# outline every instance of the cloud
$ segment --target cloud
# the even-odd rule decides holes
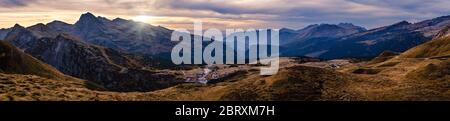
[[[273,27],[285,27],[298,29],[309,24],[349,22],[371,28],[394,23],[402,20],[417,21],[450,14],[449,0],[404,0],[400,1],[388,0],[41,0],[37,1],[33,0],[4,0],[0,2],[0,6],[17,6],[13,9],[0,8],[0,11],[5,13],[12,12],[19,14],[34,12],[44,13],[51,18],[59,18],[55,15],[62,16],[66,19],[71,16],[75,19],[83,12],[90,11],[98,15],[110,17],[120,17],[131,18],[134,16],[143,15],[156,16],[152,24],[156,24],[165,25],[173,27],[180,26],[187,26],[187,21],[202,20],[212,26],[215,26],[220,28],[237,26],[254,27],[268,26]]]
[[[151,14],[149,15],[172,17],[183,17],[202,18],[206,19],[213,18],[222,19],[232,21],[255,20],[270,22],[290,23],[297,22],[296,25],[300,25],[303,26],[303,24],[316,22],[325,19],[324,16],[334,20],[336,15],[347,16],[349,15],[344,15],[347,6],[338,6],[337,8],[333,8],[337,4],[344,4],[332,1],[334,0],[308,1],[284,0],[267,0],[263,1],[257,0],[234,1],[206,0],[168,0],[145,3],[139,3],[143,1],[134,1],[108,0],[108,3],[112,6],[117,6],[114,8],[128,8],[127,11],[134,11],[131,13]],[[128,5],[133,3],[133,7],[123,7]],[[278,25],[278,23],[271,23],[274,25]],[[335,9],[341,10],[339,12]]]
[[[157,2],[158,8],[167,8],[173,11],[187,11],[195,14],[196,15],[184,14],[175,14],[175,16],[213,17],[227,19],[230,17],[234,17],[238,20],[242,19],[247,20],[255,19],[265,21],[283,23],[290,23],[281,26],[292,27],[292,23],[303,24],[315,23],[319,22],[324,23],[350,22],[363,25],[371,28],[403,20],[416,21],[444,15],[450,13],[450,9],[444,6],[450,3],[446,0],[432,0],[428,1],[414,0],[395,1],[389,0],[300,0],[244,0],[240,0],[225,2],[221,0],[163,0],[165,1]],[[180,13],[184,12],[176,12]]]

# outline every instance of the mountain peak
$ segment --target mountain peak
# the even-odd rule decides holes
[[[95,17],[95,15],[89,12],[87,12],[81,15],[82,18],[83,16],[86,17]]]
[[[354,24],[350,23],[340,23],[337,25],[344,26],[356,26]]]
[[[15,28],[24,28],[24,27],[17,23],[12,27]]]
[[[89,12],[86,13],[81,15],[79,20],[78,20],[76,24],[92,23],[94,22],[97,23],[99,22],[98,18],[91,13]]]
[[[96,17],[91,13],[89,12],[86,13],[81,15],[80,19],[75,23],[75,27],[81,31],[86,32],[91,31],[95,31],[101,29],[104,24],[101,19],[102,18]]]
[[[93,14],[89,12],[82,14],[80,17],[79,21],[83,21],[94,22],[100,22],[105,23],[110,22],[112,21],[108,19],[108,18],[100,16],[96,16]]]
[[[412,24],[407,21],[402,21],[394,24],[392,25],[394,26],[398,26],[408,25]]]
[[[411,25],[413,25],[407,21],[402,21],[397,23],[396,23],[389,26],[383,27],[380,29],[390,30],[388,31],[393,30],[400,29],[404,29]]]
[[[283,32],[293,32],[291,33],[297,32],[295,30],[287,28],[282,28],[278,31]]]
[[[359,31],[365,31],[367,30],[363,27],[354,25],[355,24],[350,23],[346,23],[332,24],[323,23],[321,24],[315,24],[309,25],[306,27],[298,31],[311,29],[324,28],[337,28],[339,27],[345,29],[357,29]]]
[[[54,21],[47,23],[47,25],[52,24],[69,24],[62,21],[56,20],[55,20]]]
[[[347,29],[356,29],[360,31],[366,31],[367,29],[363,27],[354,25],[355,24],[349,23],[339,23],[337,26]]]
[[[316,27],[320,25],[318,24],[313,24],[309,25],[302,29],[306,29]],[[302,30],[301,28],[300,30]]]
[[[46,25],[42,23],[38,23],[38,24],[28,27],[26,27],[32,30],[42,31],[46,31],[49,30],[48,26],[46,26]]]
[[[26,28],[18,24],[15,24],[14,27],[11,28],[11,30],[8,35],[12,33],[18,33],[26,31],[28,31]]]
[[[14,27],[11,28],[11,32],[16,31],[17,31],[17,32],[26,30],[26,28],[18,24],[15,24]]]
[[[122,18],[116,18],[112,20],[112,22],[117,23],[123,23],[128,22],[130,21]]]
[[[38,24],[28,27],[29,28],[33,28],[37,27],[41,28],[46,26],[46,25],[42,23],[38,23]]]

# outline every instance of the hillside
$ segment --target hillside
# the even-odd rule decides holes
[[[65,75],[57,70],[51,66],[40,61],[29,55],[22,52],[15,47],[8,43],[0,40],[0,73],[7,74],[14,74],[35,75],[44,78],[63,81],[67,81],[81,84],[90,89],[99,90],[105,89],[101,86],[91,82],[79,79],[69,76]],[[54,82],[57,83],[59,82]]]
[[[59,80],[51,79],[33,75],[12,74],[8,74],[0,73],[0,101],[141,101],[164,100],[168,100],[161,97],[158,97],[151,93],[138,93],[134,92],[124,93],[101,91],[98,91],[87,88],[85,82],[81,81],[71,80]]]
[[[0,41],[0,101],[58,101],[63,100],[67,101],[71,100],[75,101],[86,100],[158,100],[150,94],[144,93],[123,93],[99,91],[94,90],[104,90],[102,87],[94,83],[65,75],[58,71],[54,68],[42,62],[19,50],[15,47],[4,41]]]
[[[450,42],[448,37],[443,36],[435,39],[411,49],[399,55],[391,54],[383,54],[371,61],[362,63],[342,69],[341,71],[347,73],[353,73],[359,76],[367,78],[373,78],[379,80],[386,80],[381,82],[387,84],[382,86],[384,87],[372,91],[378,92],[378,94],[373,93],[373,95],[383,96],[388,99],[403,100],[450,100],[450,89],[448,86],[450,83],[450,67],[449,48]],[[396,91],[387,98],[386,95],[387,91]]]
[[[447,85],[450,83],[449,60],[444,60],[432,59],[424,61],[420,59],[396,60],[388,60],[377,64],[351,63],[347,66],[335,70],[328,68],[307,67],[309,64],[302,64],[295,61],[290,61],[287,63],[283,63],[279,73],[272,76],[260,76],[257,69],[249,69],[245,71],[240,71],[220,82],[206,85],[200,84],[183,84],[166,89],[160,90],[153,92],[159,97],[163,97],[170,100],[216,100],[237,101],[241,100],[254,101],[283,101],[287,100],[314,101],[322,100],[359,101],[363,100],[370,101],[390,101],[413,100],[450,100],[450,91]]]
[[[243,71],[237,71],[230,75],[219,79],[217,82],[206,84],[187,83],[160,90],[150,92],[128,93],[97,91],[87,89],[83,83],[75,82],[54,80],[31,75],[5,74],[0,74],[0,99],[3,100],[173,100],[184,100],[191,101],[195,100],[212,101],[218,100],[233,101],[241,100],[254,101],[279,101],[294,100],[307,101],[330,100],[334,101],[338,100],[343,101],[380,100],[384,101],[401,100],[450,100],[450,92],[447,86],[450,80],[448,67],[450,67],[449,61],[439,61],[435,59],[423,62],[419,60],[404,61],[395,66],[388,67],[382,63],[383,70],[376,74],[354,74],[350,72],[339,72],[335,70],[301,66],[295,61],[284,63],[282,68],[278,74],[271,76],[259,76],[259,70],[250,68]],[[371,69],[379,69],[373,65]],[[231,67],[243,69],[247,67]],[[219,72],[224,72],[227,70],[223,70]]]
[[[449,34],[450,30],[449,29],[450,27],[444,29],[437,35],[436,39],[433,40],[424,44],[420,45],[409,50],[402,54],[400,57],[407,58],[424,58],[435,57],[446,56],[450,56],[450,38]]]
[[[163,90],[155,91],[155,94],[161,97],[173,100],[222,100],[235,101],[239,100],[244,101],[266,100],[270,101],[281,100],[342,100],[357,100],[356,96],[352,97],[346,93],[341,91],[345,88],[346,83],[356,79],[344,74],[322,69],[302,66],[288,66],[290,67],[283,68],[282,71],[275,75],[271,76],[260,76],[258,70],[251,69],[246,71],[239,71],[238,74],[234,74],[221,82],[217,83],[204,85],[200,84],[184,84],[176,86]],[[328,91],[333,92],[333,94],[326,92]]]
[[[407,51],[400,56],[400,57],[407,58],[426,58],[433,57],[446,56],[450,56],[450,37],[442,37],[444,38],[439,38],[413,48]]]
[[[6,41],[21,49],[26,53],[54,67],[65,74],[97,83],[110,90],[121,91],[146,91],[160,89],[179,83],[180,80],[176,79],[172,75],[168,74],[158,73],[152,70],[146,68],[141,59],[129,54],[109,48],[104,47],[87,43],[74,36],[68,34],[57,32],[48,25],[38,24],[33,26],[25,28],[19,25],[15,25],[6,37]],[[157,61],[147,61],[146,63],[159,62]]]
[[[2,41],[0,41],[0,72],[5,73],[12,73],[31,74],[36,75],[44,77],[58,79],[62,79],[66,78],[64,74],[61,73],[51,66],[41,62],[33,57],[26,54],[22,52],[12,45],[6,42]]]

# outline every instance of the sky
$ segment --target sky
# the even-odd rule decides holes
[[[148,23],[154,25],[158,25],[174,29],[179,28],[192,28],[194,21],[202,21],[204,28],[217,28],[221,29],[230,28],[284,28],[299,29],[311,24],[330,23],[330,24],[345,23],[351,23],[368,28],[374,28],[392,24],[404,20],[412,22],[416,22],[441,16],[450,15],[450,0],[0,0],[0,28],[7,28],[12,26],[17,23],[24,26],[29,26],[39,23],[47,23],[54,20],[58,20],[74,24],[82,13],[90,12],[96,15],[113,19],[118,17]]]

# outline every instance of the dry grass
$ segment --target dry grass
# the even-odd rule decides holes
[[[64,74],[61,73],[54,68],[49,65],[42,62],[29,55],[25,54],[10,44],[0,40],[0,52],[0,64],[0,72],[9,73],[31,74],[49,78],[59,79],[63,79],[66,78]]]
[[[0,74],[0,99],[3,100],[190,100],[188,101],[197,100],[245,100],[249,101],[260,100],[274,101],[279,100],[303,100],[307,101],[322,100],[450,100],[450,93],[449,92],[450,84],[448,71],[440,71],[449,67],[440,65],[449,63],[432,59],[432,65],[418,67],[410,71],[403,71],[408,73],[399,76],[380,74],[353,74],[337,72],[332,70],[311,67],[297,66],[282,68],[278,74],[271,76],[260,76],[257,71],[249,71],[244,76],[237,74],[235,76],[227,77],[227,80],[236,80],[234,81],[225,81],[213,84],[183,84],[165,89],[152,92],[142,93],[123,93],[99,91],[95,91],[85,88],[85,83],[78,81],[61,81],[28,75]],[[402,68],[402,62],[393,67],[388,68],[384,68],[382,72],[391,72],[395,68]]]
[[[50,79],[32,75],[5,74],[0,73],[0,101],[122,101],[154,100],[166,100],[168,99],[158,98],[151,93],[121,93],[113,92],[97,91],[91,90],[86,88],[84,83],[79,81],[73,81],[69,80],[63,81]]]
[[[449,37],[439,38],[426,43],[413,48],[404,53],[399,56],[402,58],[425,58],[443,56],[449,56],[450,54],[450,35]]]
[[[373,61],[345,66],[338,71],[324,68],[306,67],[289,58],[281,58],[280,71],[276,75],[268,76],[260,76],[258,70],[251,66],[245,65],[234,67],[223,67],[221,71],[231,73],[211,84],[182,84],[165,89],[149,92],[135,92],[123,93],[91,90],[101,88],[94,84],[86,81],[63,75],[55,69],[23,53],[9,45],[0,42],[4,46],[10,49],[0,50],[0,66],[0,100],[24,100],[28,101],[37,100],[65,100],[69,101],[90,100],[125,100],[129,101],[142,100],[199,100],[253,101],[257,100],[270,101],[319,101],[328,100],[339,101],[380,100],[384,101],[401,100],[450,100],[450,60],[446,58],[408,58],[412,57],[437,57],[448,51],[435,51],[418,47],[399,56],[392,55],[381,57]],[[433,51],[432,54],[422,54],[418,51]],[[25,75],[13,74],[20,73]]]

